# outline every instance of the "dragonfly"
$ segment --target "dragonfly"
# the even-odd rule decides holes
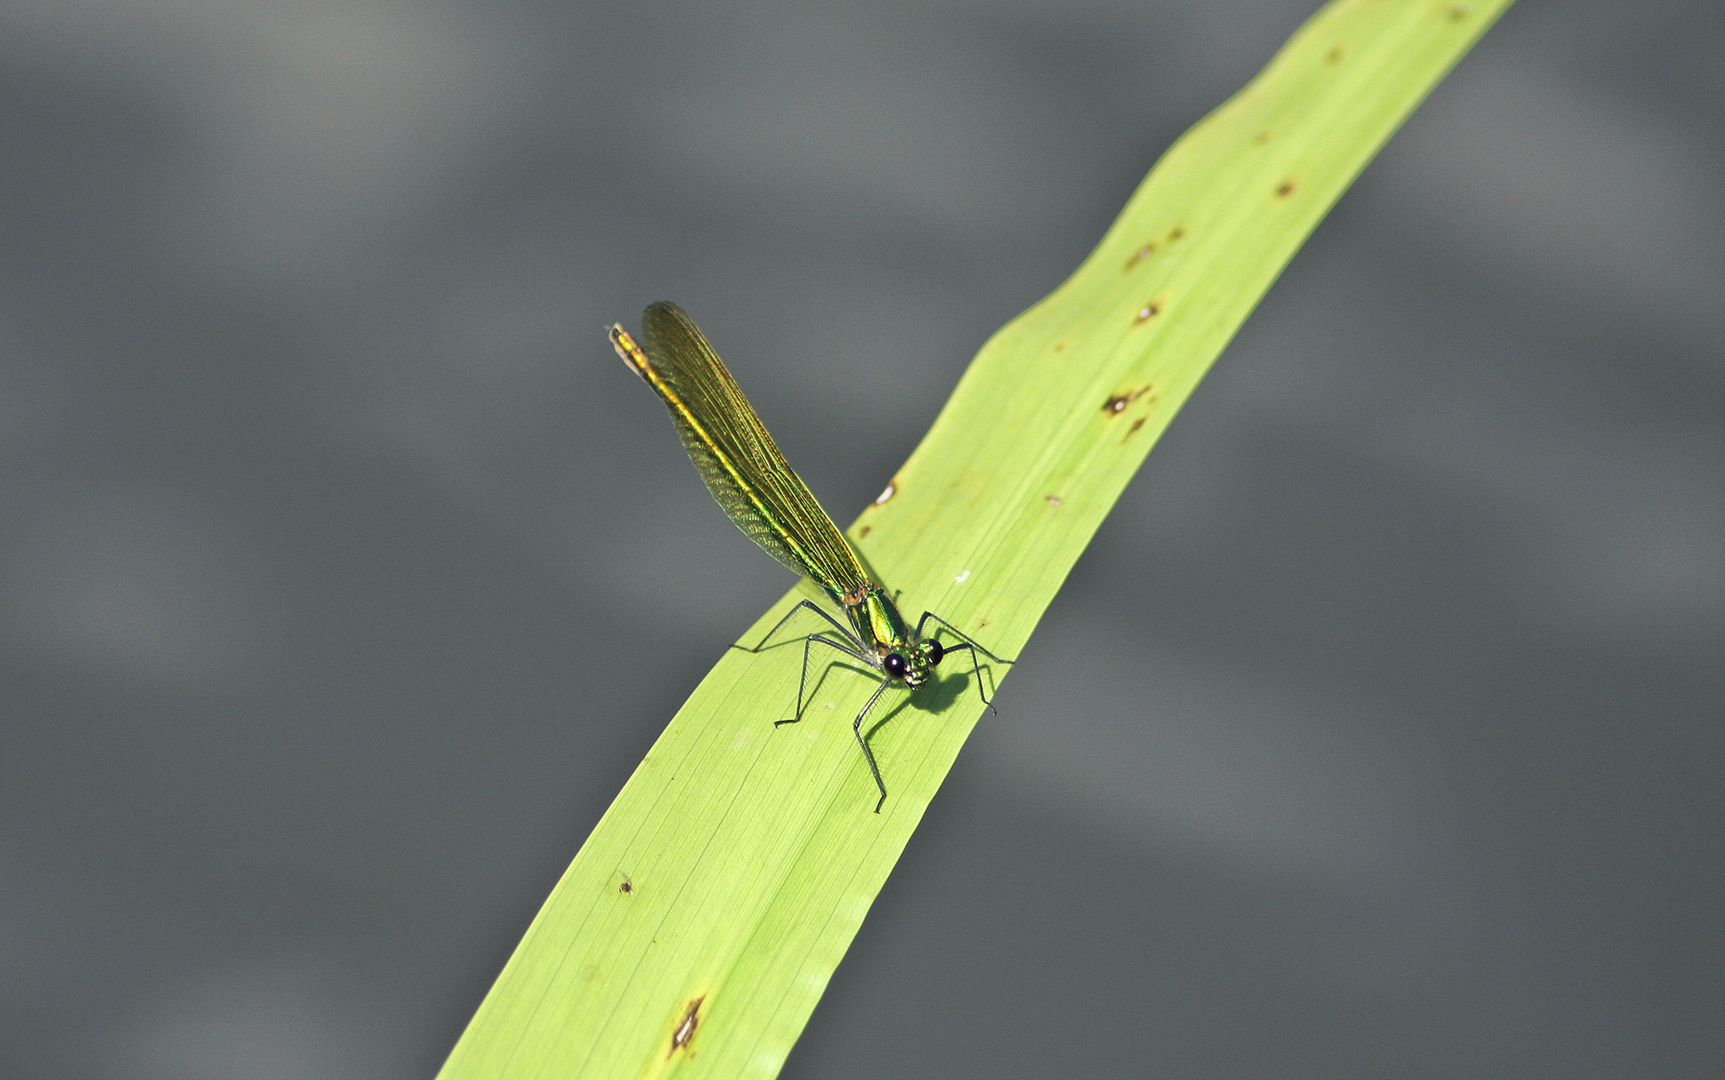
[[[800,722],[804,717],[813,646],[822,645],[866,665],[880,676],[880,683],[853,720],[852,729],[880,795],[874,811],[878,814],[888,794],[880,769],[863,730],[862,723],[888,688],[899,684],[913,691],[929,683],[944,658],[968,651],[979,696],[992,713],[995,709],[981,678],[982,658],[1010,665],[933,612],[925,611],[912,630],[887,592],[869,573],[854,549],[786,461],[768,431],[709,342],[689,316],[671,302],[656,302],[645,309],[639,342],[620,325],[610,327],[609,338],[618,355],[665,403],[690,457],[716,501],[741,531],[781,564],[816,583],[843,614],[849,626],[810,599],[799,602],[752,648],[733,646],[757,654],[794,617],[807,610],[826,622],[829,628],[806,635],[795,715],[774,726]],[[934,636],[943,628],[958,640],[948,645]]]

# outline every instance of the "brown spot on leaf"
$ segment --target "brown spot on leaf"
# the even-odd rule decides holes
[[[1125,264],[1125,268],[1129,270],[1145,259],[1154,252],[1156,246],[1154,242],[1150,242],[1145,244],[1132,255]]]
[[[1061,497],[1056,494],[1048,494],[1043,497],[1052,509],[1060,506],[1062,502]]]
[[[1138,417],[1131,425],[1128,431],[1123,437],[1121,441],[1122,445],[1145,424],[1145,417]]]
[[[1276,189],[1276,195],[1281,198],[1285,198],[1291,195],[1296,189],[1297,185],[1295,180],[1290,178],[1282,181]]]
[[[672,1034],[670,1048],[667,1053],[667,1060],[678,1050],[686,1047],[695,1033],[700,1021],[700,1008],[704,1001],[704,996],[695,998],[688,1006],[682,1019]]]
[[[1114,394],[1105,401],[1102,411],[1110,415],[1116,415],[1124,411],[1128,405],[1147,394],[1151,395],[1151,400],[1155,400],[1155,387],[1153,383],[1148,383],[1139,388]]]
[[[1326,55],[1325,62],[1333,65],[1340,62],[1344,55],[1344,50],[1342,46],[1338,45],[1331,48]]]
[[[1262,131],[1253,137],[1253,142],[1258,145],[1266,145],[1271,139],[1273,134],[1269,131]]]
[[[859,529],[859,538],[865,538],[871,530],[871,526],[865,525]]]
[[[1142,324],[1161,313],[1162,309],[1161,301],[1152,300],[1147,302],[1140,308],[1135,317],[1135,324]]]

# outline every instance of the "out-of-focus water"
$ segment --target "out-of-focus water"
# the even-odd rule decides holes
[[[603,327],[673,298],[708,330],[802,475],[841,521],[881,490],[988,333],[1057,285],[1084,256],[1165,146],[1253,75],[1314,3],[546,4],[64,1],[0,5],[0,1075],[58,1080],[405,1080],[434,1072],[550,887],[666,719],[728,642],[792,582],[713,507],[657,403],[613,357]],[[1340,203],[1174,423],[1014,668],[787,1064],[787,1077],[1703,1076],[1725,1068],[1721,822],[1725,690],[1725,10],[1711,3],[1522,2],[1484,39]]]

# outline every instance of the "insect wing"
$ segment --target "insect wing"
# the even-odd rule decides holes
[[[668,405],[689,455],[718,503],[745,534],[792,572],[809,575],[837,597],[866,584],[867,577],[843,536],[786,461],[725,366],[692,320],[674,304],[659,301],[646,309],[642,322],[642,346],[657,378],[642,374]]]

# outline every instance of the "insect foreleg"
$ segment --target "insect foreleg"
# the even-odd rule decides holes
[[[874,813],[878,814],[887,794],[882,777],[874,756],[861,730],[861,725],[866,716],[890,684],[891,679],[884,679],[859,712],[853,722],[853,732],[863,753],[874,780],[880,793]]]
[[[1014,662],[991,652],[945,620],[926,610],[916,626],[916,633],[918,640],[922,639],[925,625],[932,619],[961,639],[962,644],[952,646],[945,651],[949,653],[961,650],[971,651],[973,664],[973,674],[976,680],[979,696],[992,713],[997,713],[992,703],[992,698],[984,691],[980,671],[979,653],[994,661],[1009,664]]]
[[[929,620],[933,620],[950,631],[971,647],[994,661],[1010,664],[1014,662],[991,652],[953,625],[932,612],[926,610],[917,624],[916,633],[919,640],[923,637],[923,629]]]

